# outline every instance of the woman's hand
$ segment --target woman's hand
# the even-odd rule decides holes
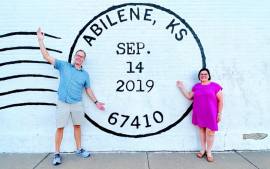
[[[182,89],[184,86],[183,87],[183,82],[177,81],[176,85],[180,88]]]
[[[221,120],[221,115],[218,115],[217,118],[217,119],[218,124]]]
[[[183,82],[177,81],[176,84],[181,90],[186,98],[190,100],[193,100],[194,94],[193,90],[192,92],[191,90],[189,94],[184,87]]]

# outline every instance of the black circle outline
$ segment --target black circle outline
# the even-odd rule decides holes
[[[85,118],[90,122],[96,127],[105,132],[116,136],[132,138],[139,138],[151,136],[155,135],[160,134],[163,132],[165,132],[169,130],[175,126],[179,123],[189,114],[192,109],[193,105],[193,102],[190,106],[182,116],[182,117],[177,120],[177,121],[165,128],[154,133],[141,134],[137,135],[131,135],[119,133],[113,131],[108,129],[101,126],[93,120],[85,113]]]
[[[116,5],[118,6],[113,6],[104,11],[100,13],[87,23],[79,32],[72,46],[70,51],[69,58],[68,62],[71,63],[72,55],[77,42],[79,38],[85,30],[90,24],[101,16],[113,10],[115,10],[122,7],[131,6],[149,6],[163,11],[174,16],[180,20],[190,31],[195,39],[199,47],[201,52],[202,62],[202,67],[205,68],[206,68],[206,61],[205,63],[206,58],[204,53],[203,48],[200,41],[198,37],[193,30],[186,21],[172,11],[170,10],[155,4],[147,3],[124,3],[126,4]]]
[[[79,32],[70,50],[70,52],[68,62],[71,63],[72,56],[76,45],[78,40],[82,34],[90,24],[101,16],[109,12],[117,9],[120,8],[128,6],[149,6],[163,11],[169,14],[174,16],[182,22],[192,34],[197,43],[201,53],[202,63],[202,67],[206,69],[206,58],[200,41],[198,37],[193,30],[186,21],[179,16],[177,14],[170,10],[155,4],[147,3],[124,3],[124,4],[113,6],[102,12],[97,15],[86,24]],[[85,118],[90,122],[96,127],[103,131],[116,136],[126,137],[133,138],[138,138],[151,136],[156,135],[169,130],[173,127],[177,125],[179,123],[189,114],[192,109],[193,103],[192,103],[183,115],[177,121],[165,128],[154,133],[143,134],[135,135],[129,135],[115,132],[111,130],[105,128],[101,126],[93,120],[85,113]]]

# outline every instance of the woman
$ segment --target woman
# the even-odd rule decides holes
[[[197,157],[201,158],[207,153],[207,162],[213,162],[214,160],[211,154],[211,149],[214,141],[214,137],[215,131],[218,131],[218,127],[217,123],[221,122],[221,113],[223,106],[222,88],[218,83],[210,82],[211,78],[209,70],[204,68],[199,71],[198,77],[201,82],[194,85],[191,92],[190,90],[189,94],[184,87],[183,82],[177,81],[177,85],[182,91],[185,97],[190,100],[194,100],[193,107],[193,111],[192,122],[194,125],[198,125],[200,132],[201,151],[197,155]],[[207,144],[207,151],[206,148],[206,142]]]

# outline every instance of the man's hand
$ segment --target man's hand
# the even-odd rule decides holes
[[[39,26],[39,29],[37,31],[37,36],[39,41],[42,41],[44,38],[45,33],[41,33],[41,28]]]
[[[46,60],[53,65],[55,65],[55,58],[51,57],[48,52],[47,49],[46,49],[44,44],[43,41],[45,33],[41,33],[41,29],[40,27],[37,31],[38,42],[39,42],[41,52],[45,60]]]
[[[96,105],[100,110],[104,111],[106,109],[102,106],[106,104],[99,102],[97,102]]]

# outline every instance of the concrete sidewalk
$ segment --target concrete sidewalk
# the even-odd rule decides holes
[[[91,156],[88,158],[83,158],[71,153],[61,153],[62,164],[55,166],[52,165],[54,155],[53,153],[41,154],[18,154],[0,153],[0,169],[33,169],[31,168],[40,169],[63,169],[82,169],[86,168],[99,169],[167,169],[190,169],[188,168],[197,169],[229,169],[233,168],[250,169],[254,169],[258,168],[263,169],[270,169],[270,151],[232,151],[228,152],[213,152],[214,162],[212,163],[208,162],[205,156],[201,159],[196,157],[196,152],[90,152]]]

